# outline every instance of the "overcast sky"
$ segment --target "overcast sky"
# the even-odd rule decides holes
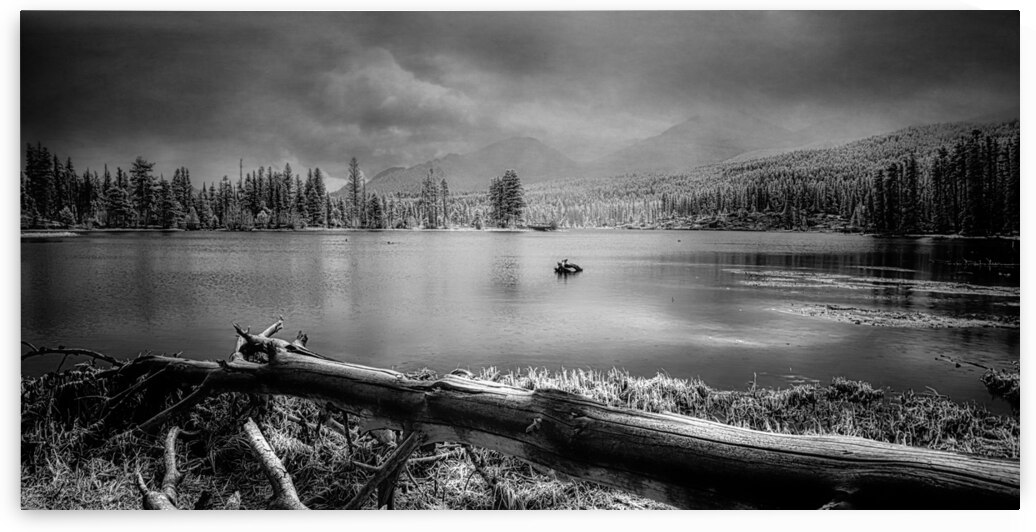
[[[452,152],[463,153],[512,136],[534,136],[578,160],[590,160],[664,130],[698,112],[746,112],[792,130],[833,119],[856,120],[880,127],[958,120],[1019,107],[1019,22],[1017,12],[681,12],[553,13],[41,13],[23,12],[21,23],[22,143],[39,141],[62,157],[71,156],[78,169],[128,165],[138,154],[155,162],[167,178],[178,165],[189,166],[194,183],[237,174],[239,157],[246,166],[319,167],[331,176],[343,176],[349,157],[355,156],[369,176],[391,165],[411,165]]]

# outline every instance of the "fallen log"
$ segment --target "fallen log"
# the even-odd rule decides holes
[[[1019,462],[978,457],[841,436],[808,436],[766,433],[678,415],[656,414],[603,405],[573,394],[550,390],[530,390],[449,375],[437,380],[414,380],[394,371],[334,361],[294,344],[238,330],[243,342],[229,363],[146,355],[110,371],[132,381],[162,371],[161,380],[197,387],[184,401],[187,409],[199,395],[228,392],[288,395],[312,399],[367,419],[366,429],[392,429],[422,436],[422,443],[457,442],[495,450],[572,476],[629,491],[683,508],[1008,508],[1019,508]],[[178,404],[160,415],[165,421],[180,412]],[[268,363],[248,362],[254,352],[264,354]]]

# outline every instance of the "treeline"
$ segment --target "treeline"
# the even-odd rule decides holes
[[[1014,234],[1019,231],[1019,130],[1016,122],[976,126],[964,123],[917,127],[828,149],[806,150],[744,162],[713,165],[677,175],[627,175],[613,178],[547,182],[530,186],[527,195],[529,219],[556,221],[567,227],[663,226],[676,221],[678,226],[690,226],[697,220],[726,216],[765,215],[770,228],[809,230],[826,217],[836,217],[850,230],[886,233],[958,233],[972,235]]]
[[[113,228],[168,228],[201,229],[302,228],[308,226],[342,226],[346,211],[344,202],[327,194],[320,169],[308,170],[305,180],[288,165],[281,171],[261,167],[246,174],[242,169],[236,184],[226,176],[217,182],[203,183],[196,190],[187,167],[175,168],[171,181],[154,174],[154,163],[138,156],[127,172],[118,166],[113,175],[106,165],[101,173],[88,170],[77,174],[69,157],[64,164],[44,146],[27,146],[25,170],[22,175],[21,199],[22,225],[28,227],[71,226]]]
[[[281,169],[259,167],[245,172],[242,164],[236,183],[224,175],[221,180],[201,184],[196,188],[186,167],[176,168],[171,180],[154,175],[154,164],[139,156],[126,171],[117,166],[113,175],[106,165],[101,173],[89,170],[77,173],[70,157],[63,162],[43,145],[27,145],[25,168],[21,177],[21,226],[28,228],[49,227],[223,229],[227,230],[329,228],[351,227],[372,229],[387,228],[450,227],[456,218],[445,177],[420,198],[368,194],[356,158],[350,161],[348,194],[332,194],[326,190],[323,172],[318,168],[308,170],[304,178],[287,164]]]
[[[701,167],[684,174],[623,176],[538,183],[525,190],[515,172],[508,169],[501,178],[487,177],[488,191],[451,195],[446,177],[430,169],[417,193],[369,194],[356,158],[350,161],[347,187],[338,193],[327,193],[321,169],[307,170],[305,179],[286,164],[283,170],[263,166],[246,172],[241,167],[236,184],[226,178],[194,188],[187,167],[176,168],[171,181],[153,175],[153,164],[138,156],[128,171],[76,172],[70,159],[63,163],[43,146],[28,146],[22,181],[22,226],[147,227],[202,229],[303,228],[307,227],[404,228],[500,227],[555,223],[564,227],[694,227],[718,218],[754,221],[752,228],[807,230],[821,228],[886,233],[957,233],[969,235],[1017,234],[1019,230],[1020,153],[1018,121],[998,124],[945,124],[916,127],[827,149],[803,150],[761,159]]]

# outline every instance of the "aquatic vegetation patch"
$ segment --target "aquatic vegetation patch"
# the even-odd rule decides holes
[[[78,233],[67,231],[24,231],[20,234],[22,239],[36,239],[59,238],[66,238],[79,236]]]
[[[958,316],[945,316],[926,312],[872,309],[856,307],[825,304],[797,305],[776,309],[784,312],[845,323],[881,327],[932,329],[947,328],[1018,328],[1020,321],[1018,316],[983,314],[965,314]]]
[[[830,288],[847,290],[878,289],[892,289],[910,292],[922,292],[961,295],[1018,298],[1020,294],[1020,287],[1004,286],[986,286],[964,283],[864,276],[857,276],[800,270],[762,270],[727,269],[723,271],[749,277],[739,283],[747,286],[777,288]]]
[[[1014,410],[1018,410],[1020,406],[1020,374],[1016,367],[1015,369],[1011,370],[989,369],[982,375],[981,380],[991,395],[1002,399],[1008,402]]]
[[[863,270],[880,271],[900,272],[905,273],[913,273],[918,270],[897,267],[875,266],[855,266],[854,268]]]

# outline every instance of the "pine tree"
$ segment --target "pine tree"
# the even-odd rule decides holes
[[[964,180],[966,184],[965,213],[962,222],[961,233],[968,235],[980,234],[982,228],[983,178],[983,168],[982,145],[980,141],[981,132],[975,129],[966,144],[965,167]]]
[[[998,141],[987,134],[983,147],[983,167],[982,171],[983,195],[981,205],[981,217],[980,232],[984,235],[994,234],[1003,226],[1001,204],[998,199],[1004,196],[1000,189],[1000,178],[1001,174],[998,170],[999,148]]]
[[[1020,176],[1019,137],[1015,136],[1012,140],[1009,147],[1006,190],[1005,193],[1005,203],[1006,219],[1005,232],[1012,233],[1020,233]]]
[[[78,209],[77,200],[79,193],[80,184],[72,162],[71,158],[67,157],[64,167],[63,178],[65,185],[64,196],[60,198],[60,202],[63,207],[68,207],[73,216],[73,220],[78,220],[80,216]]]
[[[879,169],[873,178],[873,183],[872,206],[870,210],[873,218],[873,224],[877,232],[882,233],[888,232],[886,209],[887,204],[886,195],[886,180],[884,171]]]
[[[26,172],[22,171],[20,175],[20,201],[21,227],[24,228],[28,226],[31,220],[32,202],[31,197],[29,194],[29,183]]]
[[[370,228],[380,229],[385,227],[384,213],[382,209],[382,203],[377,195],[371,195],[367,203],[368,223]]]
[[[200,207],[198,211],[198,215],[200,227],[206,229],[214,229],[218,224],[213,207],[213,196],[210,194],[211,188],[207,190],[204,183],[198,197],[198,203]]]
[[[314,192],[316,199],[316,206],[317,214],[316,221],[317,225],[326,225],[327,216],[326,207],[326,198],[327,194],[323,174],[318,166],[314,171]]]
[[[55,202],[55,190],[53,176],[51,169],[51,156],[46,148],[37,142],[36,148],[28,144],[26,156],[26,187],[31,210],[32,225],[41,225],[43,221],[50,218],[54,210]]]
[[[434,178],[434,170],[429,168],[429,172],[422,183],[421,197],[420,201],[424,216],[425,228],[437,228],[438,186]]]
[[[442,178],[440,185],[440,193],[442,205],[442,211],[443,227],[449,228],[450,224],[448,207],[449,195],[449,190],[447,182],[445,178]]]
[[[909,234],[918,232],[918,212],[921,207],[918,201],[917,188],[918,190],[918,172],[916,159],[912,153],[903,166],[902,201],[900,208],[901,216],[901,231]]]
[[[524,197],[524,191],[517,173],[513,170],[507,170],[501,180],[501,197],[503,209],[503,220],[505,225],[517,225],[521,221],[526,205]]]
[[[189,208],[194,207],[194,190],[190,180],[190,173],[188,167],[181,167],[181,188],[179,192],[181,202],[185,208]]]
[[[502,184],[500,178],[493,178],[490,182],[489,192],[488,194],[491,208],[490,217],[495,225],[501,225],[504,218],[504,208]]]
[[[298,229],[303,228],[308,224],[309,216],[306,204],[305,187],[299,174],[295,174],[295,181],[294,194],[293,198],[295,215],[291,223],[293,228]]]
[[[317,193],[314,173],[311,168],[307,173],[307,178],[304,186],[302,195],[304,200],[305,209],[308,215],[306,219],[307,224],[312,226],[323,225],[323,221],[321,215],[323,208],[323,200]]]
[[[53,217],[61,218],[60,214],[66,204],[67,185],[64,169],[57,155],[53,154],[51,158],[50,173],[52,182],[54,187],[53,191],[52,202],[50,209]]]
[[[349,194],[351,202],[349,216],[351,227],[360,227],[361,203],[363,199],[361,196],[361,182],[363,179],[356,157],[352,157],[349,162],[348,177]]]
[[[158,184],[159,217],[163,228],[179,228],[183,222],[185,214],[180,203],[176,198],[171,183],[162,178]]]
[[[135,160],[129,172],[132,186],[132,192],[131,196],[138,216],[138,225],[145,226],[149,224],[156,207],[155,192],[155,179],[152,173],[154,163],[149,162],[139,155]]]
[[[79,223],[91,223],[96,211],[98,181],[95,173],[87,169],[83,173],[78,181],[77,192],[75,199],[76,211]]]
[[[109,188],[105,196],[104,202],[107,215],[107,221],[106,225],[109,227],[124,228],[129,226],[131,218],[133,214],[133,206],[127,191],[122,183],[123,179],[117,179],[115,183]],[[117,176],[121,177],[122,173],[121,168],[117,168]]]

